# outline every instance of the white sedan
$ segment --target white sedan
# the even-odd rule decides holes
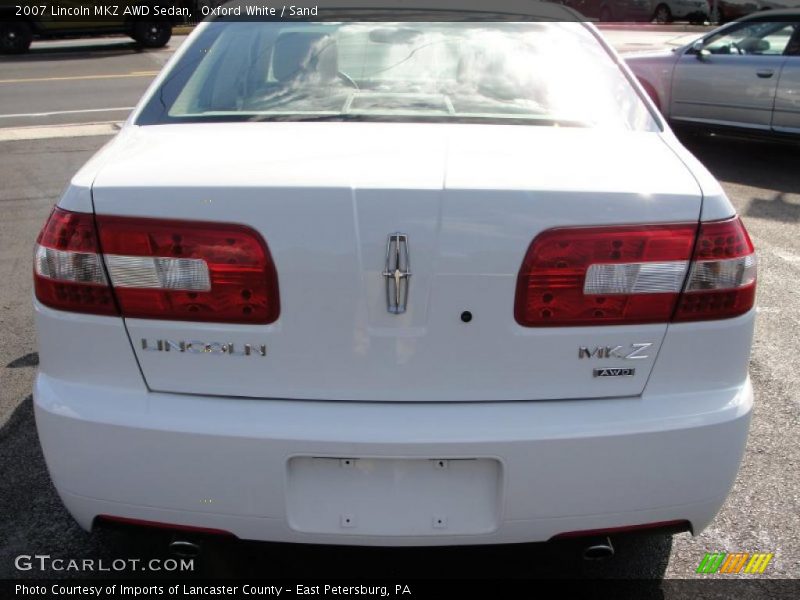
[[[590,553],[610,553],[605,537],[633,530],[699,532],[711,522],[732,487],[746,442],[754,399],[747,368],[755,315],[756,257],[746,230],[718,183],[672,134],[630,72],[594,27],[557,4],[529,5],[539,22],[447,21],[418,2],[424,21],[358,22],[338,15],[320,22],[213,20],[198,27],[161,73],[118,135],[76,174],[39,235],[35,255],[35,308],[42,364],[35,385],[36,421],[49,471],[66,507],[86,530],[106,520],[261,540],[361,545],[448,545],[539,541],[568,536],[603,536]]]
[[[626,55],[626,61],[665,116],[675,125],[754,133],[796,136],[800,135],[800,9],[758,12],[739,21],[722,26],[690,44],[668,51]]]

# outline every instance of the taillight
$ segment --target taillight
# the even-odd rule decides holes
[[[85,224],[83,230],[90,230],[94,260],[87,263],[97,267],[92,273],[96,280],[91,282],[80,282],[76,285],[102,285],[110,295],[106,273],[122,316],[136,318],[263,324],[275,321],[280,312],[277,274],[268,249],[262,237],[250,227],[240,225],[126,217],[96,216],[97,234],[92,216],[68,212],[57,208],[43,231],[43,237],[54,222],[75,220]],[[49,276],[51,271],[42,272],[40,265],[48,265],[39,256],[45,243],[40,240],[36,260],[37,296],[44,304],[65,310],[77,310],[69,306],[52,304],[49,297],[40,295],[38,282],[42,275]],[[87,309],[82,311],[103,314],[117,314],[112,300],[112,312],[103,312]],[[101,255],[105,265],[105,272],[100,261]]]
[[[263,238],[251,228],[240,225],[122,217],[97,216],[101,246],[112,285],[123,315],[127,317],[241,323],[271,323],[277,319],[279,312],[278,282],[275,267]]]
[[[93,218],[91,214],[70,212],[55,208],[38,237],[34,257],[34,286],[37,299],[44,305],[66,311],[108,315],[119,314],[104,272]]]
[[[673,312],[686,275],[697,227],[694,223],[661,226],[632,226],[552,229],[541,233],[531,244],[518,277],[515,313],[517,322],[526,326],[563,326],[638,323],[668,321]]]
[[[755,300],[757,267],[753,244],[739,217],[723,221],[704,223],[700,226],[695,252],[684,292],[681,297],[675,316],[675,321],[707,320],[734,317],[745,313],[753,307]]]
[[[735,218],[724,221],[703,224],[699,227],[693,223],[665,225],[565,228],[547,230],[535,238],[529,248],[518,277],[514,317],[523,326],[554,326],[609,325],[666,322],[672,319],[681,320],[724,318],[743,314],[753,306],[755,289],[755,259],[752,246],[740,219]]]
[[[160,522],[102,514],[95,517],[95,523],[100,524],[120,524],[125,526],[129,526],[169,530],[175,530],[195,534],[203,534],[230,537],[237,537],[233,533],[226,530],[187,525]]]

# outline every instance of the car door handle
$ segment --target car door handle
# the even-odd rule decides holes
[[[773,76],[774,72],[773,70],[760,70],[756,72],[756,73],[759,78],[769,78]]]

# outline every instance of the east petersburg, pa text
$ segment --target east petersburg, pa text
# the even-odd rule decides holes
[[[327,596],[361,596],[380,597],[412,595],[409,585],[394,585],[394,590],[389,586],[367,585],[341,585],[319,584],[310,586],[299,584],[293,587],[269,585],[195,585],[187,584],[169,585],[130,585],[120,584],[98,585],[71,585],[65,584],[35,585],[15,584],[15,595],[33,596],[42,595],[63,596],[89,596],[114,595],[131,597],[168,594],[173,597],[178,596],[190,597],[212,595],[226,596],[246,595],[279,597],[282,593],[306,596],[322,595]]]

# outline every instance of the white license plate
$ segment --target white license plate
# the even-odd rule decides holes
[[[501,465],[492,459],[395,459],[294,457],[288,461],[287,494],[288,525],[297,531],[334,534],[411,536],[491,533],[498,527],[500,499]]]

